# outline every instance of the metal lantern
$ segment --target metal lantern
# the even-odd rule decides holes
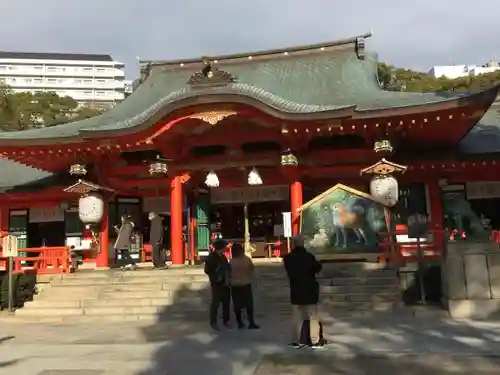
[[[391,153],[395,150],[394,149],[390,140],[386,139],[381,139],[374,142],[374,151],[377,153]]]
[[[78,208],[79,216],[80,220],[86,225],[98,224],[102,220],[104,212],[104,202],[102,196],[97,193],[93,192],[84,195],[80,197],[79,202]]]
[[[373,197],[390,207],[396,206],[399,198],[399,191],[398,182],[396,178],[391,175],[376,175],[371,179],[370,186],[370,192]]]
[[[69,169],[69,173],[72,175],[79,176],[83,176],[87,174],[87,170],[85,165],[81,164],[72,164]]]
[[[298,161],[297,157],[293,154],[291,150],[287,150],[286,152],[281,155],[281,165],[284,167],[295,167],[298,165]]]
[[[159,162],[151,163],[149,169],[149,173],[154,176],[162,175],[166,175],[168,171],[168,167],[166,163],[158,161]]]

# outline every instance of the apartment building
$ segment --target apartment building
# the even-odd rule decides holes
[[[114,60],[110,55],[88,54],[44,53],[6,52],[0,52],[0,81],[11,87],[14,92],[39,91],[51,91],[63,96],[70,96],[80,103],[102,107],[109,107],[124,100],[126,83],[125,79],[124,64]]]
[[[461,77],[472,76],[476,76],[482,74],[492,73],[500,70],[500,64],[493,60],[492,60],[482,65],[455,65],[439,66],[435,66],[428,72],[432,75],[437,78],[441,77],[445,77],[451,79],[455,79]]]

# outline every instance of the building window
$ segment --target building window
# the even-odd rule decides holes
[[[95,81],[98,83],[103,84],[107,83],[106,82],[106,80],[100,79],[99,79]]]
[[[42,66],[34,66],[33,69],[40,70],[42,69]]]
[[[0,71],[5,71],[6,70],[6,66],[0,66]]]
[[[41,84],[42,82],[42,80],[40,79],[35,79],[34,82],[36,84]]]
[[[84,80],[84,84],[92,84],[92,80]]]
[[[87,95],[92,95],[93,92],[91,91],[84,91],[84,94]]]
[[[26,84],[32,84],[33,82],[33,80],[31,79],[25,79]]]
[[[85,68],[82,70],[87,71],[91,71],[94,69],[90,68]]]
[[[49,67],[46,69],[50,72],[56,72],[58,69],[55,67]]]
[[[55,83],[58,81],[55,79],[48,79],[48,81],[47,79],[48,83]]]
[[[99,91],[95,94],[98,96],[105,96],[106,94],[106,93],[102,91]]]
[[[100,72],[104,72],[107,70],[104,68],[97,68],[97,71]]]

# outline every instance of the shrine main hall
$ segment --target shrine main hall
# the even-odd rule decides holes
[[[98,117],[55,126],[0,134],[0,228],[2,232],[17,235],[21,249],[70,245],[82,251],[84,262],[107,268],[113,261],[114,226],[123,214],[131,215],[140,236],[136,251],[148,245],[149,237],[148,213],[153,211],[163,215],[165,224],[165,246],[171,250],[171,263],[178,264],[206,255],[214,235],[250,244],[256,257],[273,256],[267,247],[281,238],[282,212],[291,212],[293,233],[300,231],[298,208],[310,199],[338,183],[368,193],[369,180],[359,172],[388,154],[391,161],[407,167],[406,173],[398,177],[400,198],[394,210],[396,220],[405,224],[409,211],[427,214],[434,229],[454,228],[461,224],[472,238],[479,222],[486,216],[493,227],[500,227],[500,211],[490,202],[500,199],[500,117],[496,100],[498,87],[466,94],[397,92],[384,91],[377,80],[377,55],[364,49],[370,35],[312,45],[174,61],[142,61],[141,83],[135,92],[123,102]],[[98,191],[104,199],[102,217],[95,230],[97,249],[92,249],[78,211],[78,198],[90,191]]]

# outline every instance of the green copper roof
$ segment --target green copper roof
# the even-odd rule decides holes
[[[460,145],[460,150],[465,153],[470,154],[500,153],[500,101],[493,104],[480,121],[476,124],[462,141]]]
[[[195,98],[203,97],[204,103],[221,97],[227,97],[229,101],[236,96],[248,99],[284,114],[293,115],[317,114],[341,109],[352,108],[359,112],[383,109],[417,106],[454,100],[458,97],[440,93],[416,93],[383,91],[380,87],[377,78],[377,59],[375,54],[365,52],[363,38],[368,35],[343,41],[295,49],[261,52],[213,58],[213,67],[229,74],[235,78],[234,82],[225,85],[208,87],[192,87],[187,81],[204,67],[199,59],[182,62],[152,62],[147,64],[147,78],[129,98],[104,114],[87,120],[40,129],[0,134],[0,140],[49,140],[64,141],[64,138],[76,136],[83,132],[129,130],[148,121],[158,120],[172,109],[169,105]]]
[[[0,170],[2,174],[2,178],[0,178],[0,190],[4,191],[12,188],[35,183],[52,176],[53,174],[15,162],[0,157]]]

